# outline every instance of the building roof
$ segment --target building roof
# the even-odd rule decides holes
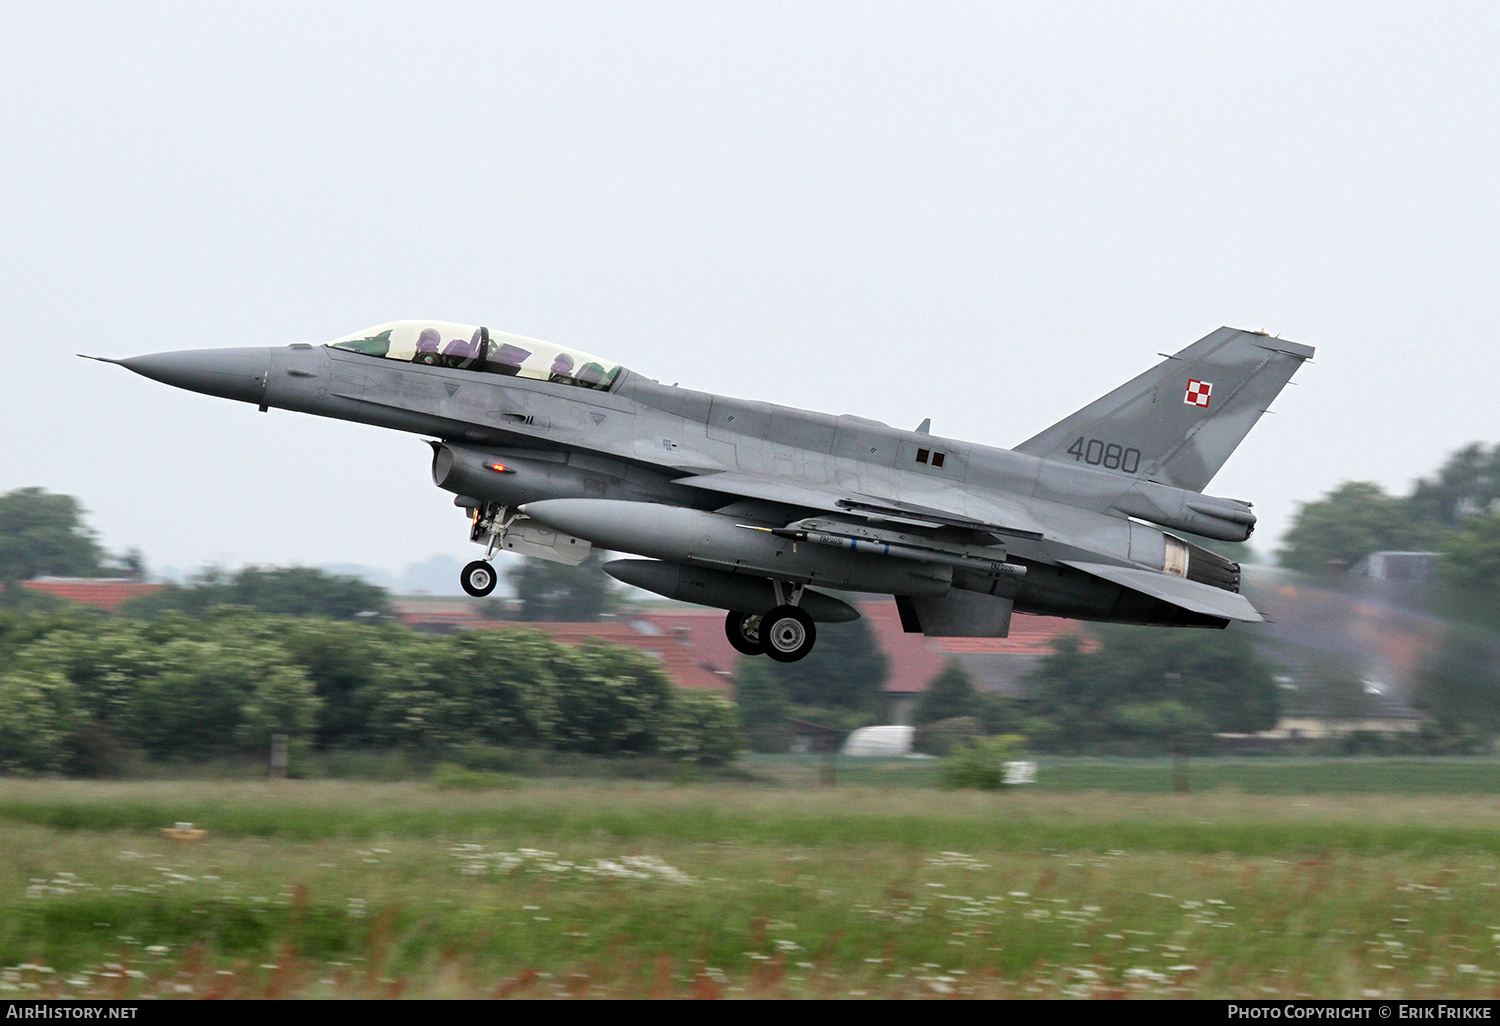
[[[1064,635],[1079,635],[1085,652],[1097,650],[1098,642],[1082,634],[1079,621],[1017,613],[1012,618],[1008,638],[930,638],[920,634],[908,634],[902,629],[898,610],[893,602],[860,603],[860,611],[868,621],[891,665],[884,691],[895,694],[919,694],[941,672],[951,658],[958,662],[976,687],[1014,694],[1017,683],[1042,657],[1051,653],[1053,641]]]
[[[732,676],[742,656],[727,642],[723,612],[693,608],[659,612],[633,612],[595,623],[554,623],[478,620],[477,603],[396,600],[397,613],[408,626],[427,630],[537,628],[563,643],[578,644],[590,636],[655,653],[680,686],[726,693],[732,689]],[[1054,639],[1066,634],[1081,634],[1077,621],[1015,613],[1008,638],[932,638],[904,632],[894,601],[871,601],[858,604],[890,667],[884,689],[891,696],[920,694],[953,658],[965,669],[977,687],[1012,694],[1019,693],[1019,682],[1041,657],[1051,652]],[[1088,652],[1098,647],[1095,640],[1083,635],[1082,644]]]
[[[20,582],[21,586],[30,590],[113,612],[124,602],[129,599],[152,594],[162,589],[164,585],[147,583],[133,578],[82,578],[41,577]]]
[[[632,621],[606,621],[587,623],[498,621],[475,621],[465,623],[467,629],[496,630],[534,629],[543,632],[558,643],[575,646],[594,640],[623,645],[643,651],[657,659],[675,684],[686,689],[706,691],[728,696],[732,689],[730,674],[732,668],[721,671],[695,647],[693,633],[652,629],[653,625]],[[723,634],[721,622],[719,634]]]

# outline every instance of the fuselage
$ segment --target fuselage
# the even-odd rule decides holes
[[[637,520],[596,531],[590,541],[612,550],[856,591],[934,595],[956,587],[1008,597],[1023,611],[1156,622],[1162,614],[1130,594],[1061,565],[1062,559],[1081,558],[1161,571],[1168,536],[1112,508],[1124,495],[1154,486],[1127,473],[1061,463],[1003,449],[890,426],[858,416],[835,416],[668,386],[624,370],[609,391],[447,367],[412,365],[322,346],[297,345],[260,350],[265,360],[260,405],[380,426],[441,439],[433,473],[439,484],[458,495],[515,506],[553,497],[661,504],[703,514],[701,544],[685,546]],[[991,578],[948,565],[894,561],[859,552],[824,549],[742,529],[755,524],[776,525],[802,488],[881,497],[958,511],[978,521],[1014,526],[1029,536],[1002,538],[991,554],[1031,569],[1024,578]],[[735,473],[771,483],[763,496],[747,499],[678,480]],[[488,472],[486,463],[507,459],[513,473]]]
[[[1314,355],[1310,346],[1223,326],[1010,450],[902,429],[857,416],[836,416],[668,386],[577,350],[480,326],[434,321],[399,321],[364,329],[328,344],[170,352],[111,361],[168,384],[221,397],[424,435],[433,445],[432,479],[470,513],[470,540],[485,545],[485,557],[464,567],[460,582],[471,595],[488,595],[497,577],[489,561],[502,549],[577,565],[593,546],[650,558],[607,563],[605,571],[640,588],[730,610],[725,629],[737,648],[791,661],[811,650],[814,621],[857,617],[853,607],[803,586],[895,595],[905,629],[950,636],[1004,637],[1012,610],[1120,622],[1218,627],[1262,618],[1238,592],[1239,565],[1161,528],[1237,542],[1247,539],[1256,521],[1248,503],[1201,492],[1300,365]]]

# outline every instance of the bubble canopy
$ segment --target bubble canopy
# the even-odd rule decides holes
[[[448,322],[411,320],[383,324],[349,334],[328,344],[331,348],[397,361],[521,377],[607,391],[618,378],[622,367],[582,352],[517,335],[489,332],[486,327]]]

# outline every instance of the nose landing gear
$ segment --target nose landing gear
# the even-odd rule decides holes
[[[473,560],[461,570],[460,583],[466,593],[475,597],[483,597],[489,595],[495,588],[498,576],[492,564],[485,560]]]
[[[497,503],[490,502],[474,507],[472,516],[471,541],[487,545],[483,559],[470,561],[460,573],[460,584],[466,593],[475,597],[484,597],[493,592],[498,580],[498,575],[491,562],[503,542],[506,531],[517,515],[509,513],[507,507]]]

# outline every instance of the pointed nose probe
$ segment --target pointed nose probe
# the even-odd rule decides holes
[[[270,363],[271,347],[246,347],[240,348],[193,350],[150,354],[113,361],[141,375],[169,385],[214,396],[262,405]]]

